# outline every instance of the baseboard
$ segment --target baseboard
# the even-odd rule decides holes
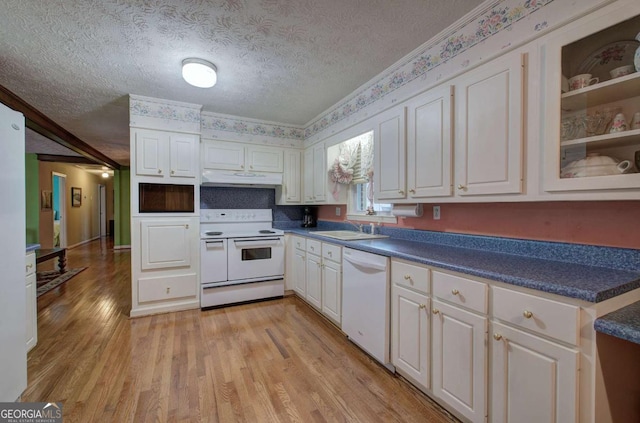
[[[118,250],[131,249],[131,245],[120,245],[118,246],[114,246],[113,248],[114,250]]]
[[[132,308],[129,317],[134,318],[157,314],[189,310],[196,309],[200,309],[200,301],[187,300],[164,305],[163,304],[148,306],[144,306],[136,308],[137,309]]]
[[[88,243],[93,241],[98,240],[102,237],[99,236],[97,236],[80,242],[66,247],[69,250]]]

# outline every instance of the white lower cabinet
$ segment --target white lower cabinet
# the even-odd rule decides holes
[[[570,423],[578,421],[578,399],[577,392],[578,382],[579,352],[511,327],[492,321],[493,336],[491,361],[492,369],[492,391],[491,422],[531,423],[554,422]]]
[[[199,246],[198,217],[133,218],[132,220],[132,255],[132,317],[171,311],[175,311],[200,307],[199,284]]]
[[[191,265],[191,258],[192,252],[189,246],[190,238],[190,220],[187,218],[183,219],[175,218],[174,219],[154,220],[145,220],[141,221],[141,248],[142,258],[141,267],[143,270],[167,268],[188,267]]]
[[[430,359],[430,339],[431,335],[429,311],[430,271],[427,267],[394,259],[391,263],[391,354],[392,362],[398,372],[411,381],[419,388],[425,392],[430,389],[431,366]]]
[[[293,251],[290,256],[292,264],[289,268],[293,273],[293,288],[297,295],[317,309],[325,316],[339,327],[341,326],[342,312],[342,248],[336,245],[298,236],[292,236],[291,246]]]
[[[306,255],[305,251],[296,249],[293,256],[293,265],[294,285],[293,285],[295,292],[299,294],[302,298],[306,297]]]
[[[342,301],[342,275],[341,252],[341,247],[332,244],[322,243],[322,273],[321,277],[322,285],[322,305],[321,310],[323,314],[339,326],[341,325]]]
[[[486,344],[488,319],[484,316],[450,305],[436,299],[432,299],[432,336],[433,394],[439,398],[472,422],[484,422],[487,415],[487,351]]]
[[[492,291],[493,311],[491,353],[492,383],[491,422],[554,422],[571,423],[579,420],[578,403],[578,391],[580,328],[580,308],[575,305],[495,286]],[[581,421],[587,421],[586,415]]]
[[[322,290],[321,279],[322,275],[321,268],[322,264],[320,256],[307,252],[306,261],[306,295],[305,297],[308,302],[316,308],[320,310],[322,307]]]
[[[26,259],[26,346],[28,352],[37,344],[37,282],[36,271],[35,252],[32,251],[27,254]]]
[[[392,347],[391,351],[392,361],[397,370],[423,390],[428,390],[430,386],[429,340],[430,336],[428,307],[429,297],[425,295],[408,289],[398,285],[392,284],[392,303],[391,307],[392,313]]]

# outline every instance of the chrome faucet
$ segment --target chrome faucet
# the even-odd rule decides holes
[[[357,224],[347,220],[345,222],[355,227],[358,231],[359,232],[363,232],[363,224]]]

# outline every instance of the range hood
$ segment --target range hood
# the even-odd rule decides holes
[[[226,170],[204,170],[202,173],[201,185],[247,185],[251,186],[256,185],[267,185],[271,186],[282,185],[282,173],[269,173],[253,172]]]

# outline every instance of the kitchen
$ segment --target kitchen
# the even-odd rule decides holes
[[[584,201],[605,199],[610,200],[618,200],[617,202],[603,203],[607,206],[601,206],[596,202],[582,203],[582,207],[587,206],[592,206],[597,209],[604,207],[614,211],[622,210],[622,213],[629,213],[628,215],[634,214],[628,209],[634,207],[632,202],[630,207],[624,200],[629,198],[617,191],[612,191],[580,192],[581,187],[564,199],[570,200],[564,205],[555,203],[540,205],[534,205],[537,203],[521,203],[523,199],[527,201],[539,201],[555,199],[563,197],[555,197],[543,191],[541,182],[543,174],[542,170],[536,164],[540,163],[540,159],[542,148],[537,143],[527,142],[524,145],[527,150],[523,157],[527,157],[526,178],[524,178],[524,188],[517,183],[515,184],[522,194],[519,198],[507,192],[505,196],[499,197],[486,196],[482,197],[482,205],[477,208],[486,210],[484,221],[474,227],[473,224],[469,224],[459,232],[470,233],[483,229],[482,223],[487,224],[493,229],[506,232],[501,234],[506,236],[510,235],[506,228],[501,227],[501,216],[505,216],[510,220],[512,219],[514,210],[522,210],[523,214],[535,216],[542,224],[537,227],[533,225],[525,229],[519,228],[521,237],[528,238],[539,238],[537,233],[547,220],[539,214],[535,213],[534,209],[550,210],[557,215],[567,215],[567,209],[579,209],[581,205],[573,205],[581,203],[571,203],[577,199]],[[319,143],[315,141],[321,141],[328,145],[336,144],[338,142],[360,134],[369,124],[365,119],[362,124],[352,122],[347,122],[343,120],[338,122],[331,130],[337,133],[336,135],[324,137],[320,132],[309,131],[310,137],[305,139],[304,144],[311,146]],[[465,203],[472,203],[476,202],[478,197],[474,198],[469,196],[471,193],[465,197],[465,192],[455,197],[458,202],[466,204],[448,204],[448,201],[439,199],[433,203],[440,204],[444,204],[441,210],[443,219],[449,219],[450,213],[455,213],[463,218],[451,223],[461,226],[466,223],[464,219],[475,214],[476,207]],[[240,133],[214,129],[222,127],[218,124],[220,120],[225,123],[225,119],[220,119],[216,116],[208,116],[203,112],[203,122],[202,139],[215,139],[215,138],[238,142],[238,141],[247,143],[248,137]],[[563,219],[555,219],[551,221],[551,226],[562,227],[565,222],[571,220],[577,220],[583,227],[575,233],[570,233],[570,235],[581,239],[585,243],[590,244],[589,235],[584,235],[592,230],[592,233],[601,232],[589,227],[588,222],[589,218],[585,217],[583,221],[578,218],[571,219],[567,217]],[[625,247],[637,248],[632,235],[622,240],[626,244],[620,245],[618,240],[606,240],[607,235],[598,234],[597,236],[604,240],[603,245],[609,245]],[[321,205],[319,213],[320,220],[339,220],[336,215],[336,206],[328,206]],[[540,109],[536,107],[535,99],[538,94],[535,90],[529,89],[530,96],[527,97],[531,107],[527,115],[530,120],[541,113]],[[405,225],[410,227],[423,226],[419,229],[429,229],[425,226],[438,225],[425,218],[421,219],[405,218]],[[415,188],[404,181],[397,181],[392,178],[385,178],[379,182],[390,183],[403,182],[407,188],[401,189],[397,189],[394,193],[390,188],[382,194],[388,197],[397,196],[399,192]],[[407,86],[396,88],[395,93],[381,100],[382,103],[388,102],[392,104],[394,100],[402,102],[404,97],[411,97],[407,94],[402,94],[403,89],[408,90]],[[389,112],[385,111],[388,116],[384,116],[387,120],[382,119],[379,123],[382,130],[390,128],[384,123],[390,122],[391,124],[401,118],[393,115],[393,107],[391,107]],[[541,138],[540,129],[534,125],[526,126],[528,140]],[[528,75],[530,83],[527,88],[535,87],[539,82],[536,78],[541,77],[535,75],[536,66],[530,66]],[[534,63],[535,55],[537,54],[535,49],[531,49],[527,52],[529,63]],[[551,229],[547,234],[551,240],[557,240],[558,233]],[[183,224],[197,227],[197,223],[190,223],[195,220],[191,217],[180,223]],[[404,199],[390,198],[395,202],[405,203],[408,204],[413,203],[408,199]],[[494,38],[487,40],[487,44],[494,43],[501,43],[497,34]],[[565,184],[569,181],[549,181],[550,185]],[[132,205],[132,212],[137,207],[136,200],[132,197],[131,201]],[[595,210],[583,210],[587,217],[590,213],[597,214]],[[623,175],[619,178],[626,180],[633,175]],[[460,78],[460,84],[464,84],[469,83],[464,78]],[[553,28],[553,24],[550,17],[546,24]],[[322,124],[318,123],[316,127],[318,131],[322,131]],[[390,105],[381,104],[375,107],[386,108]],[[321,190],[313,195],[327,195]],[[633,217],[631,216],[625,221],[628,223],[633,222]],[[512,205],[505,205],[504,201],[510,201],[515,203]],[[344,206],[337,206],[341,209],[341,214],[345,212]],[[338,131],[342,125],[348,127],[342,131]],[[431,206],[429,206],[426,213],[431,214]],[[201,195],[196,188],[194,195]],[[454,61],[446,63],[454,67]],[[392,155],[384,155],[384,158],[392,158]],[[569,234],[569,231],[565,228],[563,234]],[[504,188],[507,190],[513,190],[512,186]],[[617,238],[617,234],[624,233],[619,231],[612,238]],[[574,241],[571,238],[567,239],[565,237],[564,241]],[[512,33],[518,29],[515,24]],[[498,216],[491,216],[497,210]],[[324,153],[324,150],[318,150],[319,154]],[[414,109],[418,110],[420,105],[416,105]],[[490,203],[500,201],[499,205]],[[518,162],[517,158],[509,163]],[[553,7],[553,3],[544,7]],[[430,85],[427,77],[426,86]],[[317,204],[324,204],[321,199]],[[133,251],[138,250],[133,244]],[[584,180],[576,182],[584,184]],[[207,122],[213,122],[208,127]],[[570,181],[574,186],[576,181]],[[463,57],[458,60],[464,62]],[[460,180],[456,174],[456,181]],[[133,240],[139,238],[134,235]],[[201,128],[197,128],[196,131],[201,131]],[[393,99],[396,94],[398,99]],[[211,134],[208,137],[207,130]],[[598,223],[603,221],[599,218]],[[460,169],[461,168],[456,168],[456,172]],[[437,75],[433,75],[434,80]],[[431,99],[426,99],[428,103]],[[545,154],[549,153],[545,149]],[[304,188],[308,184],[303,184]],[[196,201],[196,205],[201,202]],[[382,228],[387,228],[384,224]],[[160,129],[169,129],[165,127]],[[610,225],[616,225],[615,222]],[[490,45],[485,48],[489,49]],[[509,51],[506,55],[510,55]]]

